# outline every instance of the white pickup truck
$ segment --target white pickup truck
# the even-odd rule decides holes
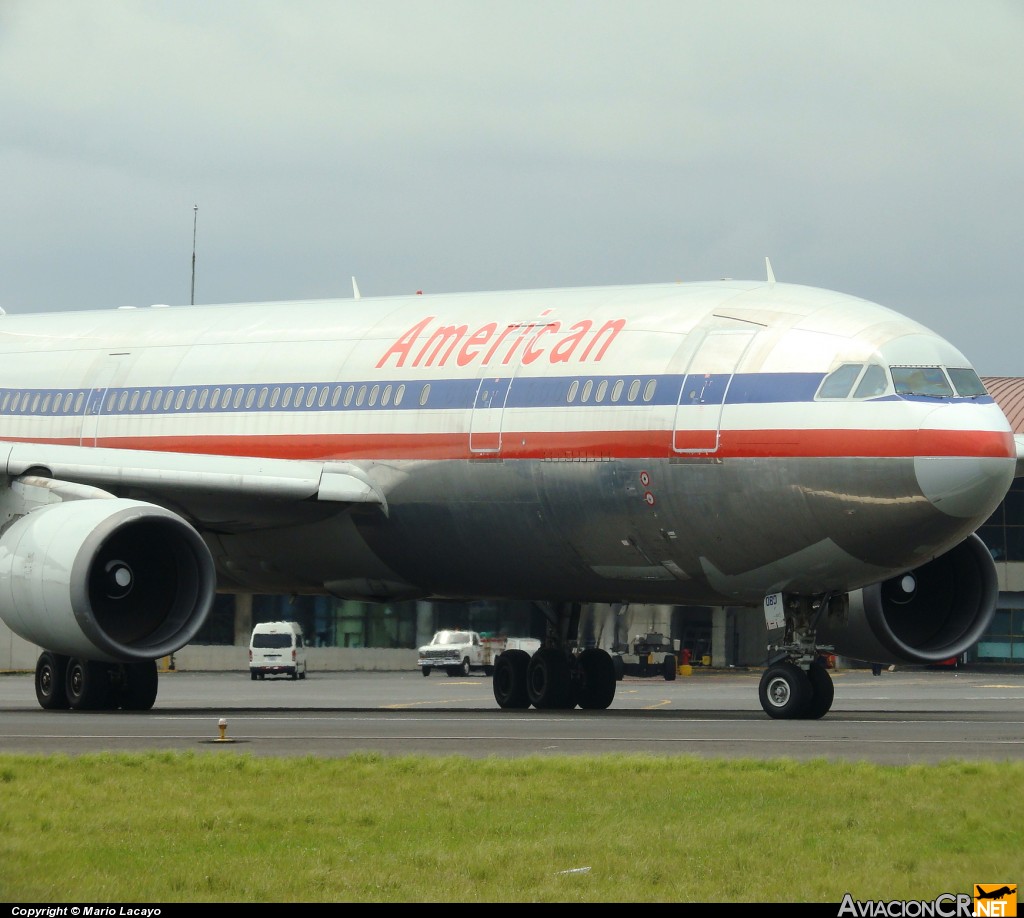
[[[475,671],[481,671],[488,676],[493,674],[495,661],[500,653],[513,647],[525,650],[532,655],[540,645],[540,640],[528,638],[482,637],[478,632],[466,630],[446,630],[435,632],[430,643],[418,648],[418,665],[423,676],[429,676],[433,669],[444,669],[449,676],[466,676]]]

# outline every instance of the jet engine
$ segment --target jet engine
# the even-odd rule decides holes
[[[159,506],[133,500],[111,498],[64,501],[40,507],[16,519],[0,536],[0,615],[11,630],[26,640],[58,654],[108,662],[154,660],[177,651],[194,637],[212,608],[216,582],[212,554],[196,530],[179,516]]]
[[[850,593],[846,616],[828,615],[817,627],[817,644],[831,644],[837,654],[859,660],[886,663],[931,664],[958,656],[976,643],[985,632],[995,613],[998,595],[997,571],[989,550],[975,533],[950,551],[911,571]]]

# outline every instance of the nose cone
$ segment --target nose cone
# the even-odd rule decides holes
[[[919,457],[915,457],[915,472],[921,491],[934,507],[950,517],[976,520],[979,526],[990,516],[1005,495],[1013,479],[1014,463],[1008,460],[976,457]]]
[[[915,460],[915,473],[922,493],[935,508],[950,517],[974,521],[980,526],[998,506],[1010,487],[1016,468],[1016,444],[1005,417],[995,404],[970,404],[940,406],[925,418],[920,430],[920,443]]]

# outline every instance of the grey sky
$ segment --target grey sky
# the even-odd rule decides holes
[[[895,0],[847,2],[788,0],[332,0],[0,0],[0,305],[9,312],[190,302],[193,204],[198,208],[196,303],[349,296],[354,274],[364,295],[763,276],[767,254],[778,279],[842,290],[902,310],[950,339],[987,375],[1024,375],[1024,227],[1024,4],[1016,0]]]

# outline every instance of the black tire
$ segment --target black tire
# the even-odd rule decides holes
[[[256,672],[255,670],[251,670],[250,672],[250,676],[252,681],[256,681],[258,677]]]
[[[137,711],[150,710],[155,702],[158,691],[158,676],[156,660],[124,664],[122,668],[122,683],[117,693],[117,698],[122,709]]]
[[[460,666],[458,671],[458,675],[464,677],[469,676],[471,671],[470,662],[468,658],[464,658]]]
[[[298,670],[297,668],[292,670],[290,674],[290,679],[295,682],[299,677]]]
[[[802,717],[806,719],[820,719],[830,710],[834,697],[834,685],[824,661],[818,656],[812,663],[807,673],[811,689],[811,697]]]
[[[759,687],[759,697],[763,710],[773,719],[797,719],[803,717],[812,697],[811,684],[807,673],[791,662],[785,661],[768,667],[762,675]]]
[[[427,677],[430,675],[432,667],[428,666],[422,666],[421,669],[422,676]]]
[[[672,654],[668,654],[664,657],[663,664],[663,676],[666,681],[674,681],[677,676],[677,666],[676,657]]]
[[[484,666],[483,671],[485,676],[489,677],[493,676],[494,670],[494,666]]]
[[[555,648],[541,648],[531,657],[527,672],[527,694],[532,705],[539,710],[567,710],[576,706],[568,657],[562,650]]]
[[[72,710],[100,710],[110,706],[112,687],[109,667],[102,663],[74,658],[69,658],[65,686],[68,705]]]
[[[306,667],[304,666],[299,674],[299,678],[300,680],[304,680],[306,679],[307,671]]]
[[[588,648],[581,653],[577,659],[579,680],[577,688],[577,700],[581,709],[590,710],[603,710],[608,708],[613,701],[618,680],[612,656],[607,651],[596,648]]]
[[[530,656],[526,651],[515,649],[505,651],[497,658],[492,684],[495,699],[501,709],[528,709],[530,703],[526,685]]]
[[[68,657],[44,651],[38,659],[35,674],[35,688],[37,700],[41,707],[46,710],[66,710],[69,706],[65,685]]]

